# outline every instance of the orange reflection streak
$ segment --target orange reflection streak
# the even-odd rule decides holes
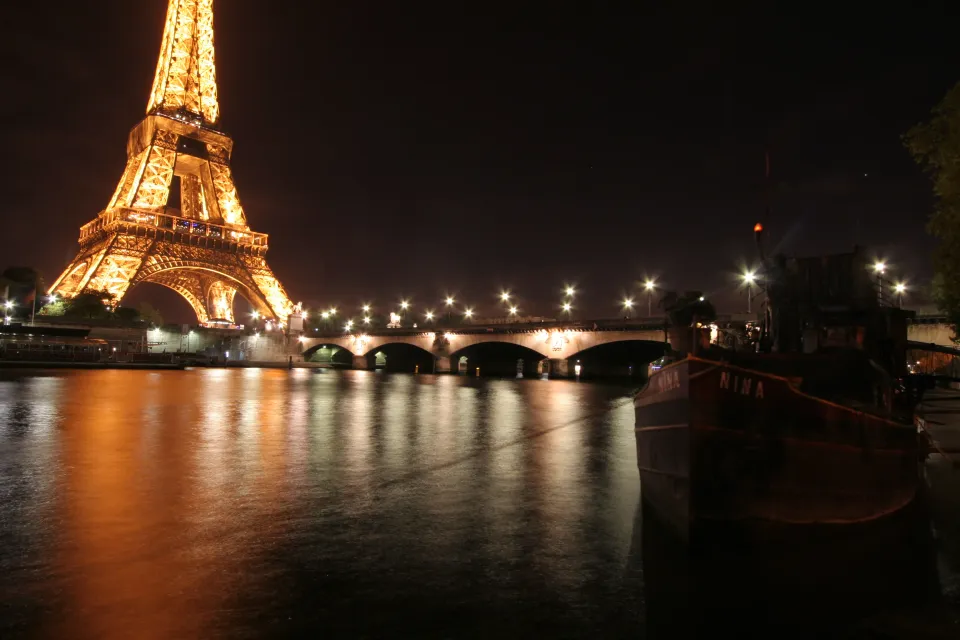
[[[61,525],[60,573],[64,577],[68,614],[56,624],[55,637],[72,637],[79,629],[93,637],[198,637],[204,625],[204,614],[217,594],[203,588],[204,571],[180,571],[180,565],[190,561],[168,543],[191,533],[185,511],[189,500],[189,460],[180,455],[156,455],[157,450],[188,450],[195,443],[189,430],[163,427],[162,416],[150,414],[151,406],[161,411],[180,408],[186,425],[193,410],[188,403],[176,408],[164,403],[155,407],[157,390],[151,387],[149,372],[100,371],[87,373],[68,387],[62,452],[65,475],[59,508]],[[161,468],[152,461],[165,460]],[[111,615],[99,614],[107,608]]]
[[[56,572],[63,577],[67,616],[51,623],[51,637],[75,637],[78,628],[93,637],[181,638],[208,637],[219,612],[229,607],[245,565],[266,539],[274,539],[283,522],[282,513],[289,506],[290,484],[301,482],[303,465],[297,464],[297,473],[289,473],[290,453],[302,447],[304,412],[287,411],[286,372],[262,372],[258,378],[241,379],[238,372],[199,370],[163,373],[107,371],[82,373],[65,391],[61,466],[65,471],[55,515],[61,524]],[[289,442],[290,423],[298,441]]]

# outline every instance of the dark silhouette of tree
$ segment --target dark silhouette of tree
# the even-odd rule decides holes
[[[128,326],[139,323],[141,319],[140,313],[137,309],[130,307],[117,307],[113,313],[113,318],[117,323]]]
[[[938,305],[955,327],[960,320],[960,83],[957,83],[933,109],[930,120],[913,126],[904,136],[904,143],[916,162],[932,177],[936,204],[928,224],[928,232],[940,241],[934,252],[933,259],[936,274],[932,292]]]
[[[671,325],[679,327],[690,327],[695,320],[702,323],[709,323],[715,320],[717,316],[716,311],[711,302],[707,300],[701,291],[693,290],[679,294],[675,291],[666,291],[658,304],[667,314]]]
[[[27,317],[31,314],[35,296],[43,296],[44,286],[42,277],[37,270],[30,267],[15,266],[6,268],[0,275],[0,293],[7,290],[7,299],[16,303],[11,313],[17,317]],[[38,310],[42,305],[42,300],[36,299]]]
[[[65,318],[77,320],[109,320],[112,316],[107,306],[112,300],[112,295],[104,291],[91,291],[79,294],[67,302],[66,309],[64,313]]]
[[[163,325],[163,318],[160,312],[153,306],[146,302],[142,302],[138,307],[139,316],[142,321],[151,326],[159,327]]]

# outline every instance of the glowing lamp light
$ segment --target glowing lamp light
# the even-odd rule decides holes
[[[330,315],[330,312],[328,311],[324,311],[321,313],[321,317],[324,319],[329,319]]]
[[[10,309],[13,308],[14,304],[14,302],[9,300],[6,300],[4,305],[6,309]]]
[[[622,304],[625,309],[629,309],[633,307],[634,303],[633,299],[629,298],[625,298],[622,303]]]
[[[705,296],[700,296],[699,299],[700,303],[701,302],[705,301]]]
[[[644,286],[647,291],[651,291],[655,288],[656,284],[655,281],[647,279],[644,285]]]
[[[455,298],[451,296],[447,296],[445,300],[446,307],[447,306],[453,306],[455,303]]]
[[[48,301],[51,303],[55,303],[58,301],[58,297],[56,293],[52,294],[48,297]]]
[[[337,314],[337,308],[335,307],[331,307],[330,311],[329,309],[329,313],[332,317],[333,316]]]
[[[362,310],[364,314],[369,314],[371,309],[371,307],[369,304],[365,304],[362,306]]]
[[[345,324],[344,326],[344,330],[346,331],[350,331],[352,329],[353,325],[354,324],[352,320],[348,320]]]
[[[514,306],[511,306],[509,310],[510,315],[513,316],[517,315],[518,311],[518,307]]]
[[[365,316],[363,319],[363,323],[366,324],[370,324],[371,320],[372,319],[368,316]]]
[[[756,233],[760,233],[763,231],[763,227],[762,223],[758,222],[754,225],[754,232]]]
[[[406,310],[410,307],[409,301],[403,299],[400,303],[400,307],[402,310]]]
[[[434,316],[434,312],[429,310],[425,312],[425,317],[427,321],[433,320]]]
[[[742,277],[745,284],[751,285],[755,283],[756,279],[756,273],[752,271],[748,271],[743,274]]]
[[[250,315],[251,315],[252,319],[255,320],[259,319],[260,315],[257,311],[253,311]]]
[[[505,291],[501,292],[500,297],[501,301],[505,302],[509,301],[511,295],[509,291]]]
[[[905,284],[903,283],[897,283],[894,288],[896,293],[901,294],[905,292],[907,288]]]
[[[464,316],[467,318],[471,318],[472,317],[474,313],[473,309],[468,307],[469,308],[466,308],[464,312]]]
[[[571,297],[575,296],[575,288],[569,285],[565,288],[565,292],[566,296]]]
[[[563,310],[564,312],[568,312],[572,309],[572,305],[568,302],[562,305]]]
[[[885,272],[886,266],[885,262],[881,261],[874,262],[873,268],[876,273],[881,274]]]

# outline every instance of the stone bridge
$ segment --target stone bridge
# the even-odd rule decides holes
[[[592,328],[553,326],[540,327],[535,325],[529,328],[505,327],[469,327],[432,331],[412,331],[407,329],[381,330],[371,333],[345,333],[336,335],[304,336],[301,340],[304,358],[308,359],[316,350],[325,345],[334,345],[349,351],[353,356],[353,368],[372,368],[370,356],[386,345],[405,344],[417,347],[431,354],[436,360],[435,372],[448,372],[457,369],[457,354],[467,347],[485,343],[507,343],[524,347],[542,356],[542,371],[556,377],[568,377],[572,371],[568,361],[581,352],[601,345],[627,341],[665,342],[665,331],[662,325],[634,326],[614,328]]]
[[[457,369],[457,354],[469,346],[485,343],[507,343],[524,347],[542,356],[543,371],[558,377],[568,377],[572,372],[571,359],[590,348],[611,343],[637,341],[665,343],[665,326],[660,319],[647,319],[643,321],[599,321],[592,323],[471,326],[433,330],[401,329],[382,329],[369,333],[349,333],[306,335],[301,338],[302,355],[307,359],[322,346],[329,345],[341,348],[352,354],[354,368],[372,368],[370,356],[385,346],[393,344],[407,344],[421,349],[434,357],[437,372],[448,372]],[[937,316],[927,317],[920,316],[908,326],[908,340],[952,347],[953,328]]]

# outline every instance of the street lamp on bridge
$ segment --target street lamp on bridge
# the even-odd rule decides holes
[[[882,303],[882,289],[883,275],[886,269],[886,263],[881,260],[877,260],[873,266],[873,270],[877,275],[878,297],[878,301]]]
[[[648,317],[652,317],[652,297],[653,293],[656,288],[656,282],[651,279],[647,279],[644,284],[644,288],[647,293],[648,305]]]
[[[756,281],[756,273],[753,271],[746,271],[742,276],[743,281],[746,288],[747,300],[747,312],[748,314],[752,312],[752,288]]]
[[[894,290],[897,294],[898,298],[898,308],[902,308],[902,304],[903,294],[907,289],[907,284],[901,282],[894,285]]]
[[[632,298],[627,297],[623,299],[622,305],[623,309],[629,318],[632,313],[634,302]]]
[[[448,323],[452,322],[452,317],[454,306],[456,301],[454,296],[447,294],[444,301],[446,312],[446,318]]]
[[[425,315],[425,319],[428,321],[433,321],[434,317],[434,312],[431,310],[427,310],[424,315]]]

